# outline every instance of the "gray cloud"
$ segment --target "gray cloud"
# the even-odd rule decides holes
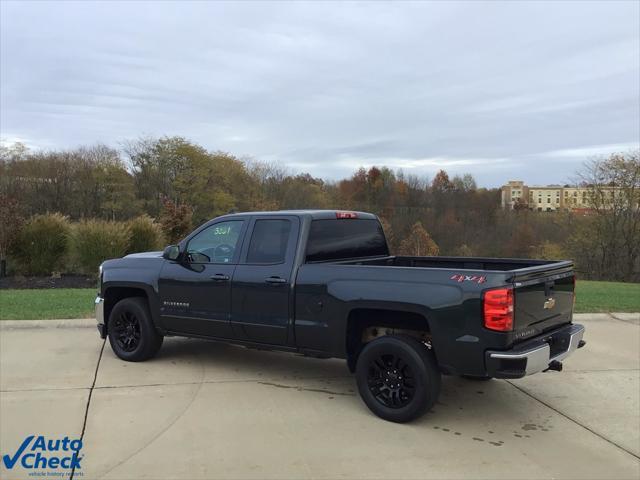
[[[639,146],[640,140],[640,6],[639,2],[490,2],[377,3],[61,2],[0,2],[1,8],[0,132],[5,141],[19,139],[39,148],[69,147],[98,141],[111,144],[143,134],[181,134],[210,148],[288,165],[291,169],[331,178],[343,177],[361,165],[385,164],[408,173],[433,174],[438,168],[475,174],[481,185],[496,186],[513,177],[533,183],[565,182],[587,156]]]

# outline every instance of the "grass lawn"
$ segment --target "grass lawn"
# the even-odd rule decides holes
[[[580,313],[613,312],[640,312],[640,283],[601,282],[599,281],[582,281],[578,280],[576,287],[576,305],[575,312]]]
[[[88,289],[0,289],[0,320],[46,319],[89,318],[94,316],[94,301],[96,294],[96,288]]]
[[[89,318],[94,316],[94,300],[96,293],[96,289],[42,289],[22,290],[2,289],[0,293],[0,320],[40,319]],[[640,283],[628,283],[585,281],[578,280],[577,285],[577,296],[575,312],[580,313],[611,312],[640,312]]]

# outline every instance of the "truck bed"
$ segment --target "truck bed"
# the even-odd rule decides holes
[[[552,268],[565,265],[572,262],[549,260],[506,258],[464,257],[426,256],[422,257],[408,256],[388,256],[371,259],[355,259],[329,262],[346,265],[368,265],[402,267],[435,268],[456,270],[497,271],[502,272],[516,270],[521,271],[525,269],[539,269],[534,267]]]

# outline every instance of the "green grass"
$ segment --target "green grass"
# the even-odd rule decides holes
[[[95,289],[61,289],[13,290],[0,290],[0,320],[80,318],[88,318],[94,315],[93,301],[96,293]],[[577,281],[577,288],[576,313],[613,312],[640,312],[640,283],[629,283],[586,281]]]
[[[640,283],[603,282],[599,281],[582,281],[578,280],[576,287],[576,303],[575,312],[580,313],[613,312],[640,312]]]
[[[0,289],[0,320],[49,319],[82,318],[89,318],[94,316],[94,301],[96,294],[96,289]]]

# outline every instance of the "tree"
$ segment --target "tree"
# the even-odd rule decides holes
[[[529,258],[536,243],[535,233],[532,227],[528,224],[523,224],[514,229],[511,230],[511,235],[505,246],[503,255],[506,256],[516,258]]]
[[[474,177],[470,174],[464,174],[461,178],[459,175],[454,176],[451,182],[454,190],[458,192],[468,192],[476,190],[477,186]]]
[[[29,151],[27,146],[20,142],[14,142],[13,144],[7,145],[0,143],[0,162],[14,161],[24,159],[28,155]]]
[[[609,279],[622,279],[626,281],[637,281],[640,277],[640,149],[625,153],[613,154],[606,158],[596,158],[587,163],[578,176],[583,186],[588,188],[588,203],[593,213],[592,221],[588,222],[591,232],[576,231],[572,244],[577,248],[578,260],[589,264],[590,274],[598,278]]]
[[[141,211],[140,201],[136,198],[135,191],[135,184],[133,176],[121,165],[115,164],[109,164],[104,166],[100,169],[102,174],[101,184],[102,188],[100,198],[99,210],[102,217],[112,220],[127,219],[132,218]]]
[[[112,218],[126,217],[135,213],[136,205],[131,177],[117,151],[104,145],[97,144],[72,150],[36,152],[26,152],[23,156],[6,158],[1,162],[0,191],[18,200],[27,215],[40,214],[56,211],[75,219],[105,216]],[[105,209],[105,202],[111,203]],[[114,183],[114,178],[119,178],[118,182]]]
[[[206,153],[205,149],[192,143],[181,137],[165,137],[157,139],[147,137],[126,143],[124,149],[130,160],[134,174],[138,197],[143,203],[145,211],[153,216],[158,216],[163,206],[164,199],[169,199],[175,203],[179,203],[185,199],[179,198],[176,185],[180,176],[197,157],[204,157]]]
[[[383,229],[387,242],[390,252],[393,252],[395,249],[395,236],[390,223],[385,217],[380,217],[379,219]]]
[[[0,279],[6,275],[6,268],[7,254],[14,241],[17,236],[23,221],[20,206],[16,199],[0,194]]]
[[[473,256],[473,252],[471,248],[466,244],[462,244],[456,249],[455,254],[456,256],[465,257],[471,257]]]
[[[561,260],[565,259],[566,255],[561,245],[548,241],[543,241],[542,243],[534,247],[531,255],[533,258],[551,260]]]
[[[192,210],[187,204],[178,204],[169,199],[165,199],[163,203],[163,207],[160,218],[160,222],[166,240],[171,244],[176,243],[187,235],[192,229]]]
[[[453,190],[453,185],[449,178],[447,172],[443,170],[440,170],[433,179],[431,187],[434,192],[441,192],[439,193],[449,192]]]
[[[424,228],[421,222],[417,222],[412,226],[410,235],[400,243],[399,252],[400,255],[416,256],[434,256],[439,254],[439,247]]]
[[[254,204],[260,204],[259,185],[247,169],[244,163],[229,153],[223,152],[209,152],[204,148],[182,137],[164,137],[159,139],[143,138],[125,145],[125,150],[132,163],[138,198],[142,201],[145,211],[155,217],[160,213],[164,199],[169,199],[177,204],[185,203],[191,206],[193,211],[193,220],[196,224],[233,210],[249,210]]]
[[[521,211],[528,210],[529,207],[523,198],[517,198],[513,205],[513,210],[516,211]]]

